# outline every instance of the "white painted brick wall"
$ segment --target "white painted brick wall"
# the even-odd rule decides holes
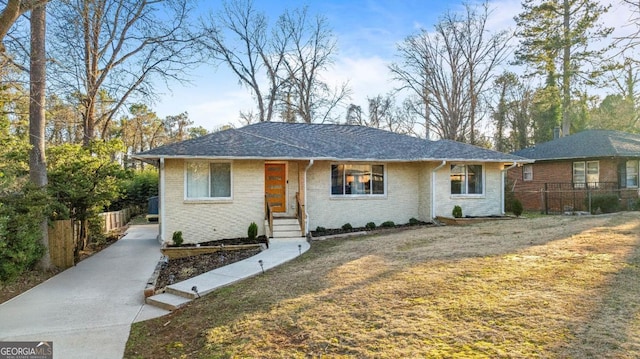
[[[246,237],[249,224],[253,221],[258,224],[259,235],[264,234],[264,161],[252,161],[238,160],[232,162],[233,200],[228,202],[220,201],[189,201],[184,199],[184,160],[166,160],[165,165],[166,174],[165,181],[166,190],[165,205],[165,219],[166,232],[164,236],[164,241],[171,241],[173,231],[182,231],[185,243],[195,243],[228,238]]]
[[[310,230],[314,230],[318,226],[329,228],[340,228],[344,223],[349,223],[354,227],[364,226],[369,222],[374,222],[378,225],[385,221],[391,220],[398,224],[407,223],[410,218],[419,216],[418,205],[420,174],[419,169],[421,165],[416,163],[385,163],[386,175],[387,194],[384,198],[376,197],[346,197],[338,198],[330,196],[330,168],[332,162],[326,161],[317,161],[307,174],[307,188],[309,220]]]
[[[501,174],[502,164],[490,163],[484,164],[484,173],[485,177],[484,188],[484,195],[480,196],[461,196],[451,195],[450,186],[450,167],[451,163],[448,163],[437,171],[436,184],[437,188],[436,193],[435,216],[451,217],[453,208],[456,205],[461,206],[463,215],[478,216],[497,215],[501,215]]]

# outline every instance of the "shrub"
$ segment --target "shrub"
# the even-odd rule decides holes
[[[249,225],[248,230],[248,236],[249,240],[253,241],[254,240],[257,238],[258,231],[258,227],[256,223],[254,222],[253,222]]]
[[[517,199],[514,199],[512,202],[511,208],[513,213],[516,217],[518,217],[522,214],[523,210],[523,206],[521,202]]]
[[[46,212],[49,199],[45,192],[29,185],[15,192],[0,197],[0,282],[13,280],[25,271],[34,268],[45,252],[41,242],[40,223],[43,219]]]
[[[395,223],[392,221],[386,221],[381,224],[381,227],[386,228],[388,228],[395,227]]]
[[[376,228],[376,224],[373,222],[368,222],[365,227],[365,228],[370,229],[374,229]]]
[[[183,244],[183,240],[182,233],[181,231],[175,231],[172,236],[172,240],[174,245],[179,247],[180,246]]]
[[[410,218],[409,223],[412,226],[420,224],[420,221],[418,219],[414,218]]]
[[[342,228],[343,230],[348,231],[346,230],[351,230],[353,228],[351,224],[349,223],[347,223],[343,225]]]
[[[326,228],[321,226],[317,226],[315,232],[321,233],[326,232]]]
[[[612,213],[618,211],[620,207],[620,202],[618,196],[614,194],[605,194],[603,195],[595,195],[591,196],[591,213],[595,214],[599,208],[602,213]],[[585,201],[588,209],[588,204],[589,198],[586,198]]]
[[[459,205],[455,205],[452,211],[452,214],[454,218],[461,218],[462,216],[462,209]]]

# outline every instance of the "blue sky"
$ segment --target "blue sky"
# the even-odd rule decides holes
[[[270,19],[275,20],[285,8],[292,9],[307,4],[311,14],[319,13],[327,18],[337,39],[338,48],[333,68],[325,74],[326,81],[334,85],[348,80],[352,91],[351,102],[365,107],[367,98],[387,93],[398,85],[390,80],[388,65],[396,60],[395,48],[398,43],[421,28],[431,30],[439,17],[448,10],[454,11],[461,8],[462,1],[434,0],[368,0],[346,1],[333,0],[303,2],[291,0],[272,1],[268,0],[254,0],[257,9],[265,11]],[[171,84],[171,92],[160,88],[156,89],[163,93],[159,102],[151,106],[161,118],[187,111],[196,125],[211,130],[225,124],[240,125],[238,113],[254,108],[254,103],[248,90],[238,84],[237,80],[224,65],[215,66],[205,65],[197,69],[192,78],[192,85]],[[521,11],[520,0],[492,0],[489,5],[492,10],[488,27],[495,30],[514,27],[513,17]],[[628,17],[628,12],[618,6],[607,15],[606,22],[615,24]],[[202,0],[200,9],[202,13],[219,8],[219,1]]]

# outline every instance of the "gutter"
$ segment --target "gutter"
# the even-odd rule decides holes
[[[514,163],[510,166],[501,170],[501,215],[505,215],[505,185],[505,177],[507,172],[511,169],[517,166],[518,162],[512,162]]]
[[[312,167],[314,163],[314,159],[310,159],[309,163],[306,167],[304,173],[304,201],[305,227],[305,237],[306,237],[310,234],[309,227],[309,216],[307,208],[307,174],[308,170]]]
[[[436,186],[435,187],[436,179],[436,172],[440,169],[445,165],[447,161],[446,160],[442,160],[441,164],[432,170],[431,191],[432,189],[431,200],[431,207],[430,212],[431,218],[435,218],[435,206]]]

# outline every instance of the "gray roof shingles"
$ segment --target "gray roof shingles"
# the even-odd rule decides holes
[[[536,160],[551,160],[574,159],[598,158],[609,157],[640,157],[640,136],[638,135],[618,131],[604,130],[589,130],[576,133],[569,136],[563,137],[514,152],[513,154],[519,156]]]
[[[262,122],[235,129],[230,129],[213,133],[194,139],[155,148],[135,155],[141,159],[152,159],[162,157],[244,158],[285,159],[310,159],[404,161],[431,160],[477,160],[493,162],[527,162],[524,158],[449,140],[431,141],[367,127],[350,125],[291,123],[274,122]]]

